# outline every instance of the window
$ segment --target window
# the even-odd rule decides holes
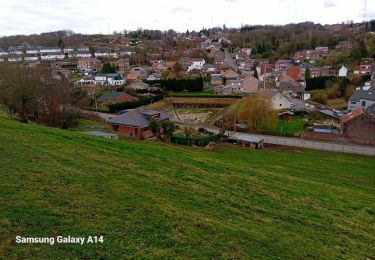
[[[350,103],[355,105],[356,103],[356,101],[350,101],[352,102]]]
[[[283,104],[280,104],[280,108],[282,105]]]
[[[366,106],[366,101],[362,101],[362,106]]]

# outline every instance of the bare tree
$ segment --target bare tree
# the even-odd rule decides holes
[[[5,64],[0,67],[0,75],[2,79],[0,86],[0,99],[7,109],[9,115],[13,116],[14,114],[18,114],[19,119],[23,122],[27,122],[29,120],[35,120],[37,114],[38,102],[43,91],[43,80],[44,68],[39,67],[35,68],[26,67],[21,64]]]
[[[268,94],[262,91],[252,96],[248,96],[243,98],[241,106],[239,107],[238,116],[239,121],[246,122],[249,128],[256,129],[262,126],[272,127],[276,126],[277,122],[277,111],[272,108],[272,103],[271,98]]]

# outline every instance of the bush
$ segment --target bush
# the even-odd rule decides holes
[[[318,93],[314,95],[313,94],[312,100],[319,103],[324,104],[328,103],[327,102],[327,96],[329,96],[325,93]]]
[[[126,102],[114,104],[109,105],[109,109],[110,113],[117,113],[122,110],[131,109],[150,104],[154,102],[156,102],[163,99],[163,95],[161,94],[159,94],[157,95],[143,98],[133,101]]]

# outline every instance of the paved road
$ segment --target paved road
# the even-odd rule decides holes
[[[269,144],[297,147],[329,151],[346,153],[375,156],[375,146],[350,145],[333,143],[325,142],[314,141],[302,140],[298,138],[281,137],[275,136],[249,134],[245,133],[240,134],[260,137],[264,139],[264,143]],[[207,130],[215,133],[219,133],[219,128],[202,126]],[[235,132],[231,131],[226,131],[226,135],[231,135]]]

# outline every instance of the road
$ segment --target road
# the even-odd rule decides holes
[[[269,144],[287,146],[304,148],[321,150],[337,152],[365,155],[375,156],[375,146],[369,146],[341,144],[325,142],[314,141],[306,140],[302,140],[298,138],[281,137],[277,136],[262,135],[258,135],[245,133],[240,134],[255,136],[263,138],[265,144]],[[202,126],[208,131],[216,133],[219,133],[219,128]],[[235,132],[232,131],[226,131],[225,133],[230,136]]]

